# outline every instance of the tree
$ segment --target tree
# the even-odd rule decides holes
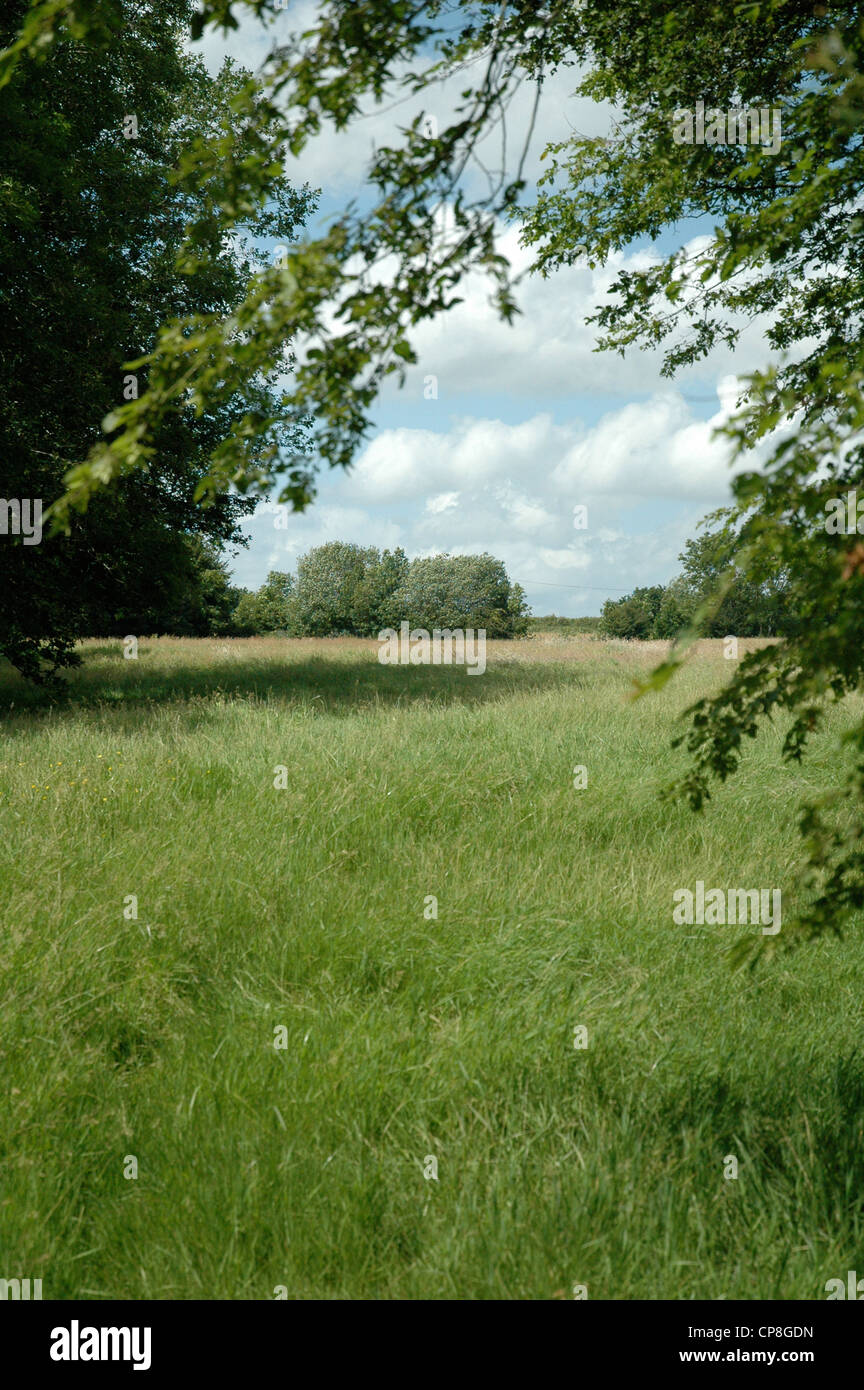
[[[292,576],[273,570],[256,593],[246,592],[241,596],[232,616],[232,626],[241,635],[250,636],[279,631],[295,637],[303,634],[297,615],[296,595]]]
[[[283,142],[296,155],[326,121],[341,129],[357,117],[364,97],[383,98],[395,83],[416,96],[458,72],[463,95],[452,122],[434,135],[420,115],[404,129],[401,145],[376,149],[368,174],[374,195],[351,206],[321,237],[292,249],[285,267],[255,282],[235,314],[166,327],[147,356],[149,390],[114,414],[110,431],[66,477],[66,493],[52,516],[60,523],[104,486],[146,461],[161,420],[182,408],[220,405],[237,385],[240,367],[264,370],[285,338],[301,332],[312,343],[295,375],[294,408],[314,416],[316,450],[331,464],[349,463],[370,424],[369,410],[384,379],[415,360],[411,330],[457,301],[460,281],[472,268],[488,272],[495,303],[506,321],[516,312],[513,283],[494,236],[500,218],[519,217],[541,275],[586,254],[594,266],[639,241],[696,219],[707,234],[693,245],[617,275],[594,320],[606,348],[666,344],[665,372],[697,362],[717,344],[735,345],[742,324],[764,313],[771,360],[742,386],[738,412],[724,430],[738,455],[761,443],[766,462],[735,475],[734,567],[760,590],[778,570],[789,574],[789,602],[799,625],[781,644],[744,658],[723,690],[691,711],[692,769],[680,787],[696,808],[738,765],[743,744],[778,709],[792,715],[783,756],[799,759],[827,704],[860,687],[864,668],[864,547],[856,530],[826,530],[826,507],[864,482],[863,218],[858,207],[864,151],[864,23],[859,4],[777,0],[728,7],[711,0],[597,0],[548,6],[493,0],[327,0],[305,38],[274,53],[265,78],[238,94],[233,129],[190,150],[180,164],[188,188],[210,181],[223,191],[193,223],[186,243],[192,259],[217,213],[225,234],[266,198]],[[537,200],[527,202],[521,162],[491,173],[489,194],[470,201],[461,175],[519,84],[540,84],[548,73],[580,65],[578,91],[616,110],[611,136],[585,138],[566,129],[547,151],[547,172]],[[816,896],[800,927],[818,934],[864,903],[864,719],[856,723],[838,806],[811,806],[804,815]],[[79,41],[109,45],[120,0],[80,8],[52,2],[34,6],[18,42],[0,57],[0,82],[71,30]],[[276,451],[252,461],[250,441],[273,428],[273,414],[262,409],[214,448],[205,486],[220,491],[231,477],[248,487],[270,485],[282,465]],[[783,134],[776,148],[723,139],[743,109],[781,113]],[[236,24],[234,11],[271,14],[276,0],[204,0],[193,27]],[[311,472],[294,469],[281,496],[302,507],[311,495]],[[735,575],[731,569],[696,615],[686,644],[721,602]],[[706,140],[680,138],[698,100],[707,108]],[[453,206],[453,231],[440,235],[431,211],[444,200]],[[643,688],[656,689],[674,673],[684,656],[678,650]]]
[[[673,640],[686,630],[691,623],[696,609],[691,591],[683,577],[679,576],[668,582],[663,591],[663,596],[654,623],[654,635],[659,639]]]
[[[243,594],[232,617],[235,628],[246,636],[280,629],[294,636],[377,635],[382,629],[408,621],[412,627],[439,628],[485,628],[489,637],[509,637],[527,631],[526,606],[522,587],[509,581],[503,563],[489,555],[471,556],[438,555],[409,562],[403,550],[381,552],[375,547],[362,547],[354,543],[334,541],[313,548],[299,559],[296,582],[290,575],[271,573],[259,592]]]
[[[0,90],[0,115],[5,133],[0,198],[0,490],[4,499],[43,499],[45,507],[62,491],[64,472],[102,436],[100,425],[124,399],[147,394],[147,370],[123,365],[152,346],[163,323],[179,313],[207,320],[242,301],[250,270],[251,238],[265,233],[291,238],[311,204],[308,193],[295,193],[282,176],[273,179],[268,210],[247,215],[238,240],[229,245],[213,212],[221,191],[214,183],[182,189],[173,178],[193,131],[215,139],[247,77],[228,63],[216,80],[183,48],[192,10],[189,0],[155,0],[115,7],[123,23],[104,48],[58,38],[47,62],[26,54]],[[204,611],[212,599],[224,617],[223,599],[205,595],[206,583],[225,588],[213,546],[246,544],[237,526],[255,500],[208,489],[209,508],[195,504],[213,449],[255,410],[272,410],[281,398],[274,376],[254,375],[199,414],[187,406],[155,425],[144,470],[125,475],[113,490],[93,497],[86,513],[72,517],[69,536],[27,545],[14,536],[0,536],[0,583],[5,597],[0,622],[0,652],[36,680],[74,662],[74,637],[90,633],[210,630]],[[175,264],[189,219],[198,219],[199,264]],[[0,42],[8,43],[28,10],[24,2],[6,6],[0,25]],[[307,438],[288,412],[280,434],[284,448],[298,450]],[[262,456],[266,445],[258,440],[249,455]]]
[[[428,631],[438,628],[483,629],[489,638],[507,638],[527,631],[527,608],[521,586],[510,583],[503,563],[485,554],[456,556],[447,554],[418,558],[411,562],[403,581],[393,594],[389,612],[389,626],[396,626],[403,621]]]
[[[768,575],[760,585],[750,580],[735,563],[735,531],[722,527],[688,540],[680,557],[684,571],[667,585],[635,589],[631,595],[604,603],[601,625],[605,635],[624,638],[675,639],[691,628],[705,637],[792,635],[798,624],[790,605],[788,572],[780,571]],[[722,587],[722,597],[715,598]]]
[[[354,600],[354,618],[357,632],[363,635],[374,636],[387,625],[393,609],[393,595],[405,580],[409,570],[409,562],[403,549],[398,547],[393,551],[385,550],[375,562],[367,566],[357,585]]]
[[[737,536],[732,528],[721,527],[686,542],[680,558],[683,564],[681,583],[686,598],[683,604],[691,622],[701,605],[710,603],[711,597],[725,584],[723,597],[701,628],[707,636],[720,637],[730,634],[741,636],[762,636],[791,635],[795,629],[795,617],[790,605],[788,570],[780,569],[767,574],[760,583],[753,580],[736,563]]]
[[[619,600],[606,600],[603,606],[601,628],[606,636],[629,639],[649,639],[656,636],[656,622],[664,595],[663,586],[635,588],[632,594]]]
[[[231,582],[228,563],[215,544],[199,536],[184,537],[189,564],[175,576],[175,593],[169,596],[165,614],[151,627],[126,623],[124,631],[161,632],[180,635],[201,636],[231,635],[234,630],[233,615],[242,593]]]
[[[122,637],[131,634],[168,634],[182,636],[226,635],[232,631],[232,615],[241,594],[231,583],[228,565],[217,544],[200,535],[177,533],[162,525],[150,531],[149,574],[140,564],[136,554],[127,569],[117,576],[116,589],[97,593],[92,603],[80,596],[76,631],[78,636]]]
[[[362,547],[354,543],[335,541],[315,547],[298,561],[296,592],[297,616],[302,629],[307,635],[318,636],[339,634],[370,635],[381,626],[380,613],[408,561],[402,551],[381,553],[376,547]]]

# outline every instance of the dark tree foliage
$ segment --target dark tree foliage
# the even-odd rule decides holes
[[[0,495],[5,499],[41,499],[46,509],[62,490],[64,473],[102,437],[103,421],[135,391],[146,393],[148,371],[123,366],[152,347],[160,329],[172,316],[197,314],[206,322],[242,301],[251,268],[242,240],[229,247],[216,217],[201,234],[209,255],[198,267],[179,270],[176,261],[188,224],[211,207],[218,190],[180,188],[174,175],[192,136],[217,132],[247,78],[228,64],[216,80],[183,48],[192,8],[185,0],[131,1],[116,11],[123,21],[106,49],[61,38],[44,61],[25,55],[0,93],[0,124],[3,130],[0,187]],[[203,509],[195,499],[214,447],[254,409],[272,409],[280,394],[262,373],[253,374],[234,393],[199,414],[188,406],[157,424],[145,466],[120,478],[115,488],[92,498],[86,511],[71,518],[70,534],[24,545],[22,536],[0,535],[0,651],[28,676],[39,680],[74,662],[73,641],[78,635],[202,631],[202,546],[219,570],[215,546],[243,543],[237,524],[255,503],[224,488]],[[312,204],[308,192],[295,193],[283,177],[272,183],[267,211],[249,217],[246,232],[292,238]],[[4,6],[0,44],[10,43],[28,8],[23,2]],[[287,411],[281,431],[283,448],[298,450],[306,436]]]
[[[525,633],[527,628],[527,607],[522,586],[509,580],[504,563],[485,553],[480,555],[458,555],[442,554],[413,560],[392,596],[387,611],[392,625],[406,621],[413,626],[427,630],[440,628],[484,630],[488,638],[508,638]]]

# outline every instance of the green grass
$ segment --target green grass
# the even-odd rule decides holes
[[[573,635],[591,633],[599,634],[601,620],[600,616],[573,618],[554,615],[542,616],[532,616],[527,619],[527,629],[530,634],[546,632],[551,632]]]
[[[120,643],[90,644],[66,707],[49,707],[7,672],[0,794],[0,1058],[5,1102],[0,1137],[0,1277],[42,1278],[44,1298],[269,1299],[283,1285],[291,1298],[552,1298],[585,1284],[590,1298],[823,1299],[825,1281],[864,1267],[864,1079],[861,931],[734,974],[723,953],[747,928],[672,925],[672,891],[696,882],[783,888],[786,920],[795,910],[796,800],[837,779],[835,740],[850,712],[835,710],[802,770],[778,765],[782,729],[770,729],[749,751],[742,773],[697,817],[656,797],[683,757],[668,750],[675,712],[726,674],[710,643],[663,695],[627,704],[628,681],[658,650],[584,640],[492,645],[485,677],[453,669],[381,667],[367,642],[142,642],[138,662],[123,662]],[[588,766],[588,789],[573,790],[573,765]],[[723,1180],[724,1157],[740,1160],[738,1180]],[[573,1048],[574,1026],[588,1027],[589,1047]],[[423,1177],[427,1154],[438,1158],[438,1182]],[[438,920],[423,917],[427,894],[438,897]],[[138,920],[123,917],[129,894],[138,897]],[[138,1179],[123,1177],[127,1155],[138,1159]],[[287,789],[273,788],[278,765],[287,767]]]

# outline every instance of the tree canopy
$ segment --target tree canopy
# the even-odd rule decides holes
[[[46,508],[62,492],[64,472],[102,437],[100,423],[117,405],[147,396],[148,372],[124,365],[154,345],[161,325],[179,315],[219,316],[243,298],[257,234],[293,235],[313,203],[308,191],[295,192],[283,175],[273,180],[266,211],[250,214],[229,245],[217,218],[201,232],[208,255],[196,269],[180,270],[176,260],[189,219],[212,207],[214,191],[210,186],[181,190],[173,174],[194,132],[209,139],[220,127],[247,78],[229,63],[215,79],[184,47],[192,10],[187,0],[155,0],[122,8],[125,22],[107,46],[82,43],[59,30],[47,61],[25,52],[0,91],[0,115],[5,133],[0,198],[0,490],[4,499],[42,499]],[[0,625],[0,651],[36,679],[74,661],[73,640],[78,635],[201,629],[202,552],[190,542],[243,544],[237,524],[255,503],[227,489],[211,493],[211,507],[196,506],[195,495],[217,443],[254,409],[279,408],[275,371],[252,376],[198,413],[188,403],[153,424],[153,454],[145,469],[124,473],[115,486],[94,496],[86,513],[72,516],[68,538],[28,546],[7,537],[0,549],[0,576],[4,597]],[[28,10],[18,2],[4,10],[0,40],[9,43]],[[279,428],[285,446],[302,448],[306,434],[289,411]],[[255,441],[249,458],[266,445]]]
[[[414,628],[483,629],[489,638],[511,638],[527,631],[526,607],[522,587],[509,581],[504,564],[488,554],[463,556],[443,554],[409,560],[402,549],[380,551],[377,547],[333,540],[313,548],[299,558],[296,577],[272,571],[257,593],[242,596],[233,617],[236,630],[251,634],[279,630],[294,636],[352,635],[375,638],[384,629],[407,622]]]

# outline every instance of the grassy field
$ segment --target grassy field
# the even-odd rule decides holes
[[[551,636],[490,647],[485,676],[447,668],[379,666],[374,642],[142,640],[137,661],[123,660],[121,643],[88,643],[66,707],[48,708],[9,671],[2,675],[0,1017],[0,1277],[43,1278],[43,1298],[175,1299],[367,1298],[570,1299],[577,1283],[593,1298],[823,1299],[826,1280],[864,1269],[864,1078],[861,931],[734,974],[723,952],[748,928],[673,925],[672,891],[696,882],[782,888],[785,919],[795,912],[796,799],[833,783],[844,710],[835,711],[802,770],[778,766],[782,728],[769,729],[701,817],[656,798],[684,756],[668,751],[676,711],[726,677],[721,643],[708,643],[663,695],[627,704],[628,684],[663,648]],[[588,767],[588,788],[573,789],[574,765]],[[728,1155],[739,1159],[738,1179],[723,1179]],[[576,1027],[587,1028],[587,1048],[573,1047]]]

